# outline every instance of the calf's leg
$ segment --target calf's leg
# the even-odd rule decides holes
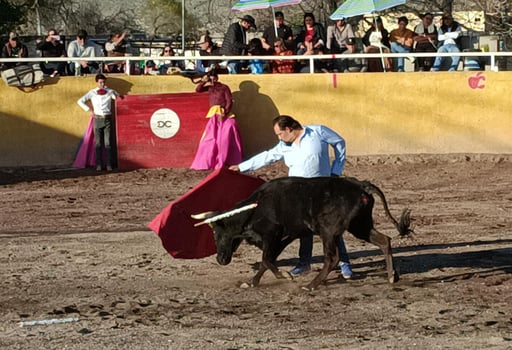
[[[264,244],[262,250],[263,248],[262,260],[258,271],[252,280],[251,285],[254,287],[258,286],[261,278],[266,270],[269,269],[274,275],[278,279],[291,279],[290,275],[281,271],[276,267],[275,263],[278,257],[284,249],[292,240],[294,239],[290,237],[280,242],[274,242],[274,244]],[[276,247],[273,249],[270,247]]]
[[[393,260],[391,248],[391,239],[387,236],[383,234],[372,228],[370,232],[369,238],[369,242],[370,242],[378,246],[382,251],[385,258],[388,277],[388,283],[395,283],[399,281],[399,276],[398,272],[394,269],[394,265]]]
[[[312,291],[317,288],[319,284],[325,281],[329,273],[334,269],[337,264],[339,260],[339,255],[337,241],[337,236],[332,236],[326,237],[321,235],[324,251],[324,263],[321,270],[318,274],[304,289]]]

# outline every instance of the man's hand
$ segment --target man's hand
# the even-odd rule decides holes
[[[228,169],[230,170],[239,172],[240,170],[238,165],[232,165],[231,167],[230,165]]]

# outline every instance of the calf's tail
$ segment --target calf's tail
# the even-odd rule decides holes
[[[410,211],[407,207],[403,210],[399,221],[396,220],[392,215],[389,210],[388,205],[383,192],[376,186],[368,181],[361,181],[362,186],[364,190],[371,194],[376,194],[381,199],[387,217],[392,221],[395,226],[401,237],[406,236],[414,232],[411,226],[410,215]]]

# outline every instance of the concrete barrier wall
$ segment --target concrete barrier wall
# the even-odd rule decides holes
[[[235,99],[234,110],[243,135],[246,157],[277,143],[270,121],[279,114],[289,114],[305,124],[318,123],[327,125],[338,131],[347,140],[347,154],[352,155],[438,153],[512,153],[512,126],[508,95],[512,72],[430,72],[424,73],[386,73],[255,75],[223,75],[220,79],[231,87]],[[40,88],[30,92],[24,92],[0,83],[0,154],[0,166],[59,166],[71,164],[88,121],[89,116],[76,104],[76,100],[95,85],[94,76],[48,78]],[[111,75],[106,84],[124,94],[151,94],[194,91],[195,85],[188,79],[177,76],[139,76]]]

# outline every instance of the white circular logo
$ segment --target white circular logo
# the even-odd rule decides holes
[[[177,114],[172,110],[167,108],[163,108],[154,112],[150,120],[150,127],[152,131],[156,136],[161,138],[166,139],[173,137],[179,130],[180,126],[180,120]]]

